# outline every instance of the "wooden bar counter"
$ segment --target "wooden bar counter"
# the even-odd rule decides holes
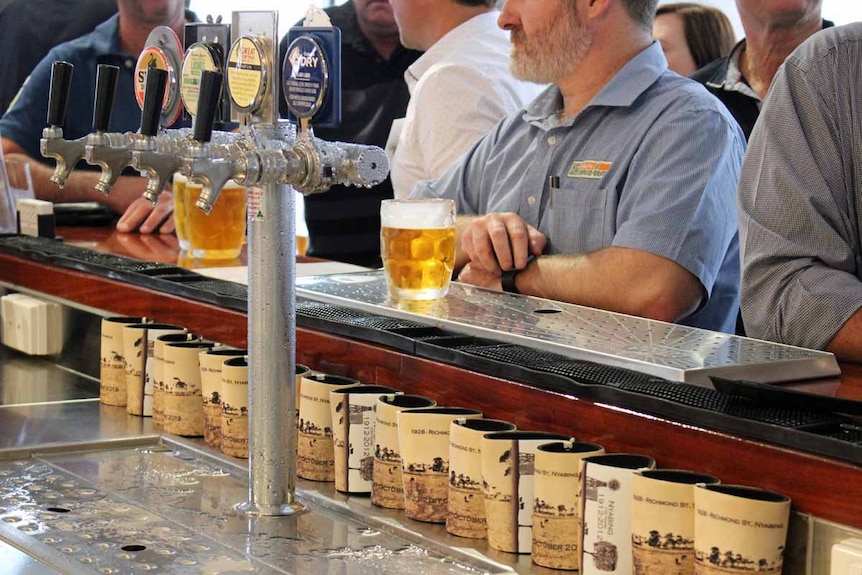
[[[717,475],[723,483],[751,485],[781,492],[792,498],[795,511],[862,530],[862,467],[840,461],[666,419],[535,388],[516,381],[500,379],[333,334],[299,328],[297,332],[297,362],[322,371],[353,376],[366,383],[377,383],[433,397],[442,405],[465,406],[481,409],[487,416],[514,421],[520,428],[560,432],[604,445],[608,451],[642,453],[655,457],[659,467],[692,470]],[[231,345],[246,346],[246,314],[130,285],[102,277],[0,254],[0,282],[10,287],[43,294],[106,313],[142,316],[186,326],[189,330]],[[182,260],[175,237],[121,234],[107,228],[62,228],[59,233],[67,243],[145,260],[175,263],[189,268],[199,264]],[[794,388],[862,400],[862,368],[844,364],[841,380],[795,384]],[[232,264],[244,264],[244,255]]]

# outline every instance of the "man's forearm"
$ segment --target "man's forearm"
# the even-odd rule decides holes
[[[835,354],[839,360],[862,363],[862,309],[856,311],[844,325],[839,330],[828,345],[826,350]]]
[[[516,286],[521,293],[670,322],[677,321],[693,313],[705,296],[703,288],[696,277],[674,262],[644,251],[624,248],[607,248],[583,255],[541,256],[516,277]]]
[[[55,202],[85,202],[94,201],[104,204],[117,213],[122,213],[135,199],[143,194],[146,184],[146,179],[132,176],[120,177],[108,197],[102,194],[96,190],[95,186],[99,179],[100,171],[80,170],[73,170],[62,189],[50,180],[54,167],[49,165],[39,162],[22,153],[6,154],[6,160],[15,159],[29,162],[35,196],[39,199]]]

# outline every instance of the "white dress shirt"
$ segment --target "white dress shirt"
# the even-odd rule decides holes
[[[508,33],[497,26],[498,11],[492,11],[472,18],[449,32],[437,42],[406,71],[405,76],[411,95],[405,118],[394,122],[387,146],[391,159],[391,174],[395,197],[407,198],[417,181],[437,178],[506,115],[522,108],[540,93],[544,86],[516,80],[509,71],[510,42]]]

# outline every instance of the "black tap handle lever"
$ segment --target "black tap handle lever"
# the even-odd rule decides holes
[[[119,70],[117,66],[101,64],[97,70],[95,101],[93,115],[93,132],[104,132],[108,131],[115,97]]]
[[[65,121],[66,108],[70,90],[73,71],[74,67],[72,63],[61,61],[55,61],[52,65],[52,71],[49,96],[49,100],[47,122],[50,126],[58,127],[62,127]]]
[[[221,92],[222,80],[222,74],[218,72],[204,70],[201,75],[197,114],[195,121],[193,138],[197,141],[202,143],[211,141],[211,139],[215,116]]]
[[[155,67],[149,67],[147,73],[142,114],[140,133],[145,136],[151,137],[156,135],[159,127],[163,102],[167,83],[168,71]]]

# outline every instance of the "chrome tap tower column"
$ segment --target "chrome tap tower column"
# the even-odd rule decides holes
[[[271,516],[292,514],[303,508],[294,499],[296,443],[295,438],[295,189],[305,194],[323,192],[336,182],[369,187],[382,181],[388,173],[388,161],[382,149],[369,146],[324,142],[313,137],[308,121],[323,97],[315,98],[310,115],[302,117],[299,135],[291,123],[278,120],[279,68],[277,60],[277,12],[235,12],[232,25],[234,40],[226,65],[227,89],[240,133],[217,133],[212,141],[214,117],[222,91],[222,71],[202,71],[193,134],[185,130],[157,130],[166,83],[162,72],[149,69],[140,134],[104,134],[106,111],[97,109],[97,137],[88,141],[86,156],[112,172],[102,179],[112,184],[120,170],[113,160],[108,167],[101,158],[127,154],[129,164],[149,178],[146,197],[155,202],[169,174],[176,170],[204,185],[197,207],[209,213],[223,185],[230,179],[250,188],[248,220],[249,296],[248,307],[249,391],[249,500],[237,507],[248,514]],[[69,143],[62,139],[62,120],[71,72],[67,65],[57,64],[57,81],[53,84],[48,124],[41,141],[43,154],[57,159],[57,183],[63,181],[82,153],[83,143]],[[108,147],[101,154],[88,144]],[[165,35],[165,28],[159,28],[150,35]]]

